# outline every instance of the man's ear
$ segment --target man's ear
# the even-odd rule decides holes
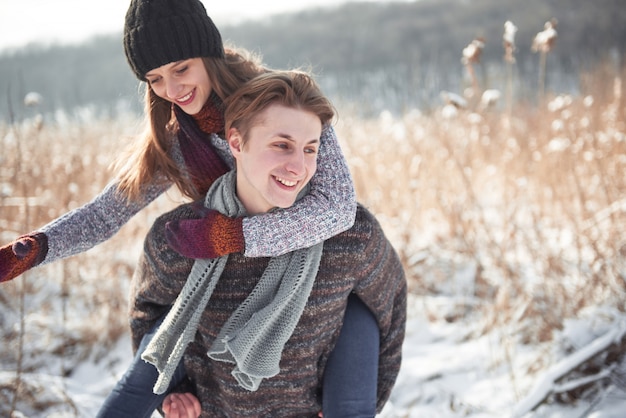
[[[227,134],[228,142],[232,155],[235,157],[241,152],[243,140],[241,134],[237,128],[230,128]]]

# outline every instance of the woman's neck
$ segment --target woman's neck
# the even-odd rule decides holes
[[[219,134],[224,133],[224,106],[222,101],[216,93],[212,92],[209,98],[201,110],[197,114],[191,115],[202,132],[209,134],[214,133]]]

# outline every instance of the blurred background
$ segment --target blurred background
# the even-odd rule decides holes
[[[220,29],[226,42],[260,53],[267,64],[275,68],[310,67],[316,72],[327,93],[341,102],[358,103],[358,111],[369,116],[387,109],[399,114],[413,108],[431,109],[441,103],[439,96],[442,90],[462,94],[465,87],[472,84],[461,61],[463,50],[476,38],[485,44],[480,59],[473,70],[483,89],[498,89],[504,92],[507,87],[507,68],[503,63],[503,41],[504,23],[509,20],[517,27],[513,91],[517,101],[533,101],[537,99],[540,71],[545,71],[541,82],[554,91],[578,94],[583,89],[581,75],[602,63],[620,68],[626,46],[626,13],[619,0],[530,0],[526,2],[486,0],[438,0],[391,2],[332,2],[328,0],[309,0],[297,4],[274,2],[270,5],[238,1],[206,3],[206,7]],[[0,114],[6,119],[10,104],[16,117],[25,116],[20,106],[25,93],[35,91],[44,98],[40,109],[48,113],[62,109],[71,115],[78,107],[90,106],[97,112],[113,116],[128,110],[141,112],[137,84],[124,58],[121,37],[126,1],[94,2],[66,1],[50,3],[30,0],[19,2],[1,1],[0,6],[2,35],[0,43],[0,90],[7,99],[0,101]],[[557,20],[558,45],[547,57],[545,66],[538,65],[542,57],[531,50],[534,38],[552,18]]]
[[[409,282],[409,319],[403,366],[395,389],[382,417],[621,417],[626,403],[626,176],[626,124],[625,93],[626,11],[621,0],[448,0],[311,2],[204,2],[227,43],[259,53],[271,68],[310,68],[338,108],[337,133],[354,178],[358,199],[375,213],[401,257]],[[108,165],[141,128],[142,95],[140,85],[127,66],[120,37],[127,1],[0,1],[0,246],[91,200],[113,176]],[[128,285],[145,235],[155,217],[183,201],[171,191],[143,210],[111,240],[81,255],[35,269],[0,288],[0,415],[15,417],[91,417],[131,358],[127,318]]]

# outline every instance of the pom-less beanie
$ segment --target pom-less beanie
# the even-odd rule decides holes
[[[127,59],[135,75],[141,80],[146,81],[146,73],[167,63],[198,57],[224,57],[223,45],[220,33],[208,15],[204,6],[199,0],[131,0],[125,19],[124,34],[124,48]]]

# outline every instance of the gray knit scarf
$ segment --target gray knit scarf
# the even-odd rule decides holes
[[[312,288],[319,266],[323,247],[321,243],[314,246],[271,258],[267,267],[255,288],[225,323],[207,355],[214,360],[234,363],[232,374],[243,388],[252,391],[257,390],[262,380],[279,374],[279,363],[284,345],[291,335],[300,318]],[[226,263],[228,255],[215,259],[197,259],[185,284],[173,306],[142,355],[142,359],[156,367],[160,374],[153,388],[154,393],[161,394],[165,392],[189,342],[194,340],[200,319]],[[245,216],[245,210],[235,194],[236,172],[231,171],[218,179],[211,187],[206,196],[205,205],[230,217]]]

